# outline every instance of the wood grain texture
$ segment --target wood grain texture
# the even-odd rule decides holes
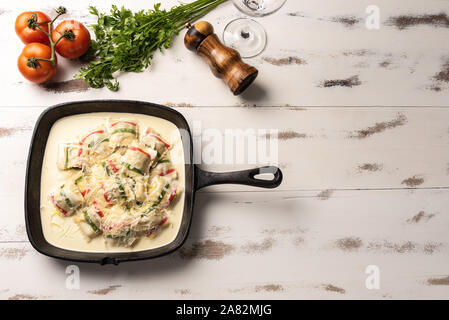
[[[378,31],[365,28],[367,0],[321,1],[290,1],[276,14],[260,19],[267,31],[269,44],[261,56],[244,60],[260,71],[258,79],[243,95],[234,97],[221,80],[214,78],[206,64],[184,47],[182,34],[177,38],[169,51],[157,54],[149,70],[138,74],[120,75],[121,89],[118,93],[88,88],[71,78],[83,63],[60,59],[60,70],[52,83],[45,86],[33,85],[22,79],[14,63],[6,63],[0,85],[4,93],[0,105],[0,141],[4,155],[0,160],[0,201],[4,204],[0,212],[0,273],[11,275],[0,279],[0,298],[18,300],[85,298],[90,299],[130,298],[138,299],[257,298],[391,299],[396,298],[446,299],[449,293],[449,242],[447,230],[449,223],[449,108],[448,1],[419,1],[379,0],[381,26]],[[273,139],[272,134],[257,129],[277,129],[279,142],[278,163],[284,173],[284,182],[278,189],[269,191],[237,186],[213,186],[198,192],[191,233],[183,248],[169,256],[149,261],[124,264],[117,267],[80,264],[81,286],[80,290],[66,290],[66,263],[45,257],[36,252],[28,242],[24,223],[23,196],[26,159],[33,127],[38,116],[47,106],[66,101],[104,98],[145,100],[173,107],[185,116],[197,136],[202,131],[204,147],[208,143],[203,135],[213,128],[223,138],[227,129],[253,129],[261,139]],[[47,0],[43,9],[48,12],[53,7],[65,4],[75,18],[86,23],[95,22],[85,9],[91,2],[84,0],[75,2]],[[229,2],[208,15],[218,36],[229,21],[242,16]],[[0,5],[0,25],[8,30],[18,13],[35,6],[27,0]],[[16,61],[22,45],[13,32],[2,32],[0,38],[4,46],[5,61]],[[380,290],[368,290],[365,285],[367,265],[377,265],[380,271]],[[248,162],[234,165],[203,163],[203,169],[215,171],[239,170],[257,165]],[[153,1],[126,2],[131,9],[148,8]],[[167,7],[178,2],[170,0],[162,4]],[[104,10],[110,5],[100,2],[99,9]]]
[[[81,290],[66,290],[65,285],[65,267],[70,264],[41,256],[26,242],[0,243],[0,271],[5,272],[14,266],[14,274],[21,275],[20,282],[14,277],[2,278],[0,297],[7,298],[22,295],[38,298],[85,298],[96,299],[130,297],[141,299],[154,298],[333,298],[341,299],[358,298],[444,298],[448,292],[446,263],[449,250],[449,243],[446,236],[449,217],[447,210],[449,190],[422,190],[334,191],[329,199],[323,201],[313,191],[285,191],[273,193],[258,192],[200,193],[197,200],[191,234],[181,250],[163,258],[144,262],[122,264],[117,267],[80,264],[81,278]],[[381,282],[380,290],[368,290],[365,286],[365,268],[369,265],[376,265],[380,268]],[[417,211],[435,215],[430,219],[411,222]],[[30,271],[30,264],[36,266]],[[47,285],[50,278],[53,285]]]
[[[60,283],[38,293],[22,281],[2,280],[2,287],[9,289],[0,294],[5,298],[111,298],[115,297],[154,298],[207,298],[214,292],[214,298],[352,298],[392,298],[443,297],[447,292],[444,267],[449,250],[446,232],[448,222],[447,207],[448,184],[447,165],[447,119],[449,110],[445,108],[312,108],[298,111],[290,108],[179,108],[191,123],[196,119],[202,119],[202,129],[246,128],[248,119],[257,120],[259,126],[280,127],[286,133],[280,141],[280,160],[284,168],[285,182],[280,189],[270,192],[232,186],[208,188],[198,194],[192,233],[182,249],[169,257],[135,264],[125,264],[116,268],[81,265],[83,288],[75,292],[66,290],[64,284],[66,264],[44,257],[33,250],[27,242],[23,218],[23,174],[31,128],[42,108],[9,108],[0,119],[0,126],[10,133],[0,138],[9,152],[0,165],[4,179],[0,186],[4,214],[0,215],[1,268],[8,268],[20,261],[20,265],[38,264],[48,273],[56,273]],[[363,269],[369,264],[378,264],[382,271],[382,289],[378,291],[367,290],[363,285],[366,277]],[[376,123],[389,123],[398,119],[398,111],[405,118],[404,125],[384,128],[363,139],[353,134],[364,128],[379,127]],[[226,275],[212,284],[201,273]],[[232,168],[222,165],[206,165],[207,169],[224,170]],[[155,285],[150,290],[141,284],[148,281]],[[252,269],[259,265],[265,265],[257,274]],[[219,120],[232,117],[237,120],[227,123]],[[358,188],[383,190],[347,191]],[[289,256],[289,264],[281,263]],[[414,189],[391,190],[410,187]],[[291,132],[305,132],[300,135]],[[235,169],[243,166],[230,166]]]
[[[237,107],[207,108],[194,108],[176,107],[188,120],[194,135],[200,134],[196,128],[201,127],[202,143],[195,151],[203,156],[203,168],[207,170],[227,171],[266,165],[265,162],[250,163],[246,153],[242,164],[225,164],[225,157],[218,165],[208,159],[206,147],[211,143],[206,134],[209,129],[217,130],[223,137],[229,129],[253,130],[258,139],[265,141],[266,135],[257,136],[262,130],[276,129],[279,131],[278,164],[284,171],[284,182],[277,190],[375,189],[396,188],[437,188],[449,186],[448,164],[449,160],[449,134],[448,127],[449,109],[428,107],[424,108],[331,108],[327,107],[302,109],[298,111],[290,108],[241,108]],[[8,151],[8,157],[0,158],[0,173],[12,175],[8,184],[0,184],[0,191],[5,194],[15,194],[22,192],[23,180],[12,177],[23,177],[29,143],[35,121],[44,108],[33,108],[0,108],[0,137],[2,144]],[[216,186],[204,190],[251,190],[246,186]],[[232,149],[236,154],[237,150],[235,143]]]
[[[4,72],[10,76],[0,78],[0,86],[9,93],[3,104],[11,106],[49,105],[65,101],[85,99],[114,98],[140,99],[160,103],[178,101],[197,106],[263,105],[268,106],[330,106],[365,105],[410,106],[447,106],[449,91],[448,69],[449,29],[446,25],[449,10],[445,1],[429,0],[424,7],[421,0],[411,0],[405,3],[399,0],[380,0],[375,3],[380,9],[380,30],[368,30],[365,26],[367,16],[366,9],[373,1],[348,0],[340,3],[331,0],[305,2],[289,1],[278,12],[259,20],[266,29],[269,41],[266,49],[261,56],[244,60],[259,70],[259,76],[254,84],[243,96],[235,97],[227,91],[225,84],[211,75],[209,68],[194,54],[186,49],[183,43],[183,34],[176,38],[171,49],[162,54],[158,52],[151,67],[142,73],[120,75],[121,89],[118,93],[101,90],[68,90],[63,93],[31,84],[23,80],[14,63],[6,63]],[[231,19],[243,16],[228,2],[208,15],[205,19],[214,23],[215,31],[220,37],[225,26]],[[29,8],[32,3],[28,1],[10,2],[0,17],[0,25],[7,30],[19,12]],[[12,32],[4,32],[0,36],[5,49],[5,61],[15,61],[23,46]],[[75,2],[63,2],[75,18],[90,24],[95,21],[87,12],[89,1],[82,0]],[[61,67],[54,81],[63,83],[70,80],[82,63],[60,59],[59,63]],[[148,8],[154,1],[134,1],[125,5],[134,9]],[[62,5],[59,0],[47,0],[44,8],[48,13],[52,7]],[[173,0],[164,1],[164,6],[168,7],[177,3]],[[104,3],[98,3],[99,9],[104,10],[109,7]],[[118,6],[125,1],[116,1]],[[192,91],[203,93],[192,95]]]

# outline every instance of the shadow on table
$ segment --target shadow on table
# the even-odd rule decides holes
[[[140,261],[128,262],[123,262],[117,266],[111,265],[103,265],[87,263],[72,263],[54,259],[53,261],[65,270],[68,265],[75,264],[80,267],[81,276],[92,277],[98,280],[110,280],[115,276],[124,272],[131,277],[136,277],[145,276],[146,281],[152,277],[160,278],[160,277],[180,272],[184,269],[197,258],[181,256],[180,253],[181,248],[170,254],[165,256],[153,259]],[[209,204],[221,195],[213,193],[202,194],[195,203],[193,216],[190,231],[186,241],[182,247],[191,247],[193,243],[199,239],[203,239],[205,231],[204,224],[204,218],[207,213]]]
[[[265,88],[258,83],[257,84],[257,80],[252,84],[242,93],[240,97],[246,102],[256,104],[263,101],[267,96],[267,92]]]

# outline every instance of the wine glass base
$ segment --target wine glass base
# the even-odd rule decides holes
[[[228,23],[223,32],[223,40],[224,44],[238,51],[243,58],[248,58],[256,56],[264,50],[267,42],[267,38],[265,30],[259,23],[254,20],[247,18],[239,18]]]
[[[233,4],[243,13],[250,16],[255,17],[262,17],[273,13],[278,10],[285,4],[286,0],[233,0]]]

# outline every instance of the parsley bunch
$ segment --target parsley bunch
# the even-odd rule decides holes
[[[97,39],[92,41],[88,55],[95,59],[85,67],[81,68],[79,73],[74,77],[84,79],[92,88],[101,88],[105,86],[113,91],[118,91],[119,84],[115,77],[115,73],[119,71],[126,72],[139,72],[148,67],[153,57],[153,51],[166,49],[171,46],[173,37],[183,29],[186,23],[192,22],[206,14],[219,5],[228,0],[198,0],[191,3],[176,6],[167,11],[160,8],[161,4],[155,4],[153,10],[134,12],[123,7],[119,9],[114,4],[109,14],[101,13],[94,7],[90,6],[90,13],[97,16],[97,24],[92,25]]]

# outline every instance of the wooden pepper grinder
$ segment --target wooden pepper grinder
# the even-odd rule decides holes
[[[215,33],[212,25],[205,21],[200,21],[192,26],[188,26],[189,28],[185,36],[184,41],[185,45],[189,50],[194,51],[208,63],[212,71],[215,76],[224,80],[234,95],[239,95],[254,81],[258,74],[258,69],[243,62],[240,55],[237,51],[222,44]]]

